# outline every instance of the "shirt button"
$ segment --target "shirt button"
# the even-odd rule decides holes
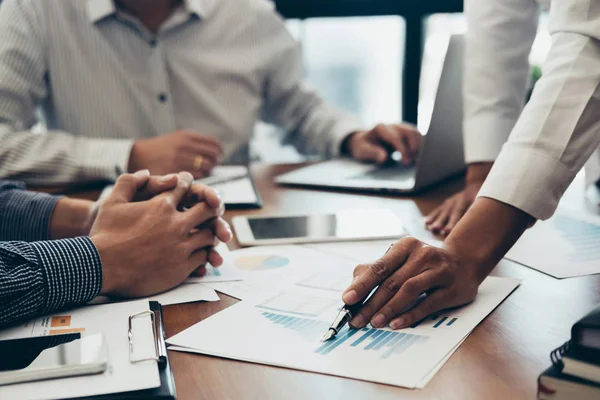
[[[165,103],[166,102],[168,97],[167,96],[165,93],[161,93],[160,95],[159,93],[158,99],[161,103]]]
[[[152,47],[156,47],[157,45],[157,40],[155,39],[151,39],[149,43],[150,46]]]

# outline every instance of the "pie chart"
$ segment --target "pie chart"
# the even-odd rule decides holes
[[[271,270],[285,267],[285,266],[289,265],[290,261],[288,258],[276,255],[253,255],[237,258],[235,261],[236,266],[240,269],[248,271],[260,271]]]

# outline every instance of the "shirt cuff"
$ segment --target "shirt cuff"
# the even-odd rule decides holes
[[[465,160],[467,164],[482,162],[494,162],[498,157],[504,144],[508,139],[510,134],[516,123],[517,119],[490,114],[482,114],[475,116],[466,118],[463,128],[464,130],[464,142]]]
[[[88,151],[84,153],[81,160],[82,172],[86,177],[115,180],[119,174],[127,171],[130,153],[133,145],[133,140],[113,139],[86,139],[88,142]]]
[[[31,246],[36,254],[46,282],[46,290],[45,303],[42,311],[46,313],[66,307],[89,302],[99,294],[102,286],[102,266],[99,254],[91,239],[84,237],[52,241],[33,242]]]
[[[50,223],[53,211],[57,203],[61,197],[40,193],[30,192],[24,190],[24,185],[14,182],[3,182],[0,186],[0,215],[2,219],[0,226],[0,240],[9,241],[29,241],[48,240],[50,233]]]
[[[359,122],[355,117],[348,116],[340,119],[333,127],[330,132],[330,144],[327,155],[331,157],[339,157],[341,154],[341,146],[344,140],[350,135],[356,132],[363,131],[365,130],[365,126]]]
[[[513,206],[523,211],[537,219],[544,220],[550,218],[555,211],[562,196],[577,173],[570,170],[559,161],[548,157],[544,154],[535,150],[513,146],[505,148],[496,161],[480,192],[478,197],[488,197]]]

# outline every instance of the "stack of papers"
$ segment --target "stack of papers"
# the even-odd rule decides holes
[[[374,259],[380,257],[390,245],[389,241],[369,244],[337,244],[302,246],[274,246],[245,249],[232,252],[229,258],[242,277],[243,281],[205,284],[244,301],[229,308],[193,326],[168,340],[171,350],[190,352],[333,375],[412,388],[424,387],[475,327],[519,285],[518,280],[490,277],[482,284],[476,301],[464,307],[429,317],[407,329],[396,331],[368,327],[360,330],[345,329],[333,340],[323,344],[319,340],[326,331],[342,305],[341,294],[351,281],[353,268],[359,263],[343,247],[363,247],[355,253],[362,259],[368,254]],[[346,257],[338,256],[341,251]]]

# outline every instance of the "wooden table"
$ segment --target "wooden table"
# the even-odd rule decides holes
[[[600,276],[595,276],[558,280],[509,261],[503,261],[494,270],[492,275],[522,279],[522,285],[477,327],[424,390],[410,390],[360,381],[178,352],[169,353],[175,376],[179,399],[358,399],[508,399],[535,398],[537,376],[550,365],[549,353],[569,338],[571,325],[600,302]],[[253,166],[256,183],[265,204],[262,210],[226,213],[227,220],[236,215],[306,211],[315,212],[357,207],[385,207],[393,210],[402,218],[414,218],[431,210],[447,196],[462,187],[459,180],[414,197],[381,197],[353,194],[278,187],[272,183],[275,175],[292,170],[294,166]],[[167,336],[171,336],[237,302],[228,296],[220,295],[222,301],[215,303],[197,303],[165,307]]]

